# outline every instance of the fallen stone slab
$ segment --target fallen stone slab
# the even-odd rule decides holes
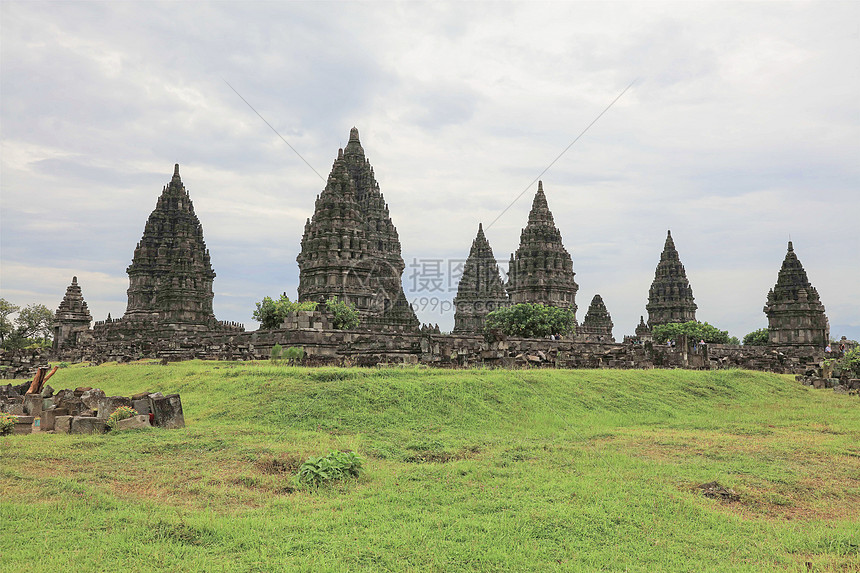
[[[72,420],[70,431],[71,434],[93,434],[104,433],[107,429],[105,420],[95,417],[91,417],[75,416]]]
[[[144,414],[148,415],[151,411],[150,406],[150,400],[146,394],[145,397],[141,399],[132,399],[132,407],[140,414]]]
[[[149,420],[149,414],[144,415],[139,415],[118,421],[113,430],[126,430],[150,428],[152,427]]]
[[[38,416],[41,414],[43,403],[43,398],[38,394],[26,394],[23,403],[25,413],[29,416]]]
[[[69,410],[62,408],[55,408],[42,411],[41,422],[41,431],[48,431],[55,430],[56,418],[60,416],[69,416]]]
[[[89,409],[98,409],[99,400],[107,396],[101,389],[88,389],[81,394],[80,398],[84,405]]]

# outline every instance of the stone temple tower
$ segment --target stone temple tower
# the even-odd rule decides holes
[[[129,277],[128,302],[123,321],[154,321],[180,331],[195,326],[213,326],[216,322],[213,311],[213,282],[215,275],[203,237],[203,229],[196,215],[189,195],[180,178],[179,165],[176,164],[172,180],[165,187],[146,223],[142,237],[134,252],[132,263],[127,270]]]
[[[649,291],[649,303],[645,306],[649,316],[648,327],[657,325],[671,323],[682,323],[696,320],[695,313],[697,306],[683,265],[680,260],[669,230],[665,243],[663,251],[655,272],[655,277]]]
[[[77,346],[92,337],[89,329],[92,319],[86,303],[82,295],[82,291],[77,281],[77,277],[73,277],[71,282],[60,305],[55,314],[54,321],[55,325],[54,342],[54,349]]]
[[[789,240],[786,255],[779,273],[776,285],[769,291],[764,311],[768,319],[769,343],[775,345],[809,345],[821,348],[827,344],[829,337],[829,327],[824,308],[816,289],[812,286],[802,265],[794,252],[793,245]]]
[[[577,330],[577,335],[585,340],[593,342],[615,342],[612,334],[613,322],[601,296],[596,293],[592,300],[581,326]]]
[[[507,288],[512,304],[525,303],[541,303],[556,307],[569,308],[575,312],[578,308],[574,300],[579,287],[574,280],[573,262],[570,255],[563,245],[561,235],[550,212],[541,181],[539,183],[526,227],[522,230],[519,247],[510,259]]]
[[[508,305],[508,298],[503,285],[496,260],[491,247],[483,231],[480,223],[477,235],[473,242],[458,285],[458,292],[454,299],[455,311],[455,322],[453,333],[477,333],[483,330],[485,317],[488,313]]]
[[[335,296],[356,306],[361,315],[362,327],[380,330],[416,330],[420,324],[404,294],[401,279],[405,264],[402,258],[400,241],[372,167],[366,158],[356,128],[352,128],[346,148],[339,151],[324,189],[317,198],[313,217],[307,220],[297,261],[300,269],[298,301],[320,301]]]

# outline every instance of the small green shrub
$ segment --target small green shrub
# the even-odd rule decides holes
[[[121,406],[111,413],[106,422],[107,427],[112,430],[115,429],[117,423],[121,420],[127,419],[138,415],[138,413],[134,408],[127,406]]]
[[[291,362],[300,360],[304,357],[305,353],[303,347],[289,347],[284,353],[283,358]]]
[[[344,452],[332,451],[328,456],[320,457],[312,457],[302,464],[297,475],[298,482],[309,485],[318,486],[336,480],[352,477],[358,477],[362,470],[362,459],[353,452]]]
[[[337,297],[332,297],[327,300],[326,305],[326,309],[334,316],[333,325],[335,329],[346,330],[353,329],[358,326],[360,321],[358,311],[354,305],[337,299]]]
[[[61,369],[66,368],[67,368],[71,365],[69,363],[64,361],[57,364],[56,366]]]
[[[4,412],[0,414],[0,435],[10,434],[12,430],[17,422],[17,416]]]
[[[766,346],[769,342],[769,332],[768,328],[762,328],[746,334],[743,339],[743,346]]]
[[[279,344],[275,344],[271,350],[270,357],[270,361],[275,362],[279,361],[281,357],[282,351],[282,346]]]
[[[562,308],[536,303],[521,303],[512,306],[503,308],[491,312],[486,316],[484,331],[487,336],[494,331],[499,331],[509,336],[541,338],[552,335],[567,335],[575,332],[575,314],[571,308]]]
[[[662,344],[669,340],[676,340],[683,335],[687,336],[691,341],[696,342],[703,340],[707,343],[720,344],[729,344],[734,343],[727,331],[722,331],[706,322],[702,323],[697,321],[689,321],[685,323],[671,323],[654,326],[652,330],[652,334],[655,342]]]
[[[274,300],[270,297],[266,297],[260,302],[256,302],[256,308],[253,312],[252,317],[261,323],[260,329],[274,329],[279,328],[288,314],[292,312],[301,311],[312,311],[316,309],[318,303],[309,301],[301,302],[296,302],[292,301],[283,293],[278,300]]]

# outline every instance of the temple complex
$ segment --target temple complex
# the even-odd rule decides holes
[[[74,347],[91,339],[90,326],[92,319],[86,303],[82,295],[82,291],[74,276],[55,314],[54,321],[54,348]]]
[[[508,282],[506,286],[512,304],[527,303],[539,303],[570,309],[575,313],[577,309],[575,298],[579,286],[574,280],[573,262],[570,255],[563,245],[561,235],[550,212],[541,182],[538,187],[528,219],[528,223],[521,233],[519,249],[510,257]]]
[[[767,303],[763,309],[768,319],[769,343],[775,345],[806,345],[824,347],[829,340],[829,327],[824,308],[817,291],[811,284],[801,263],[794,252],[793,245],[789,240],[786,255],[779,272],[777,283],[767,294]]]
[[[594,342],[615,342],[612,334],[613,324],[609,313],[606,308],[604,302],[599,294],[594,295],[582,324],[576,329],[577,339]]]
[[[656,269],[655,276],[649,291],[649,301],[646,307],[649,317],[648,325],[651,329],[656,325],[671,323],[682,323],[696,320],[695,313],[697,306],[694,301],[691,287],[669,230],[661,257]]]
[[[459,282],[457,294],[454,299],[455,313],[455,322],[453,333],[477,333],[483,330],[485,318],[488,313],[507,306],[509,303],[494,254],[480,223],[477,234],[473,242]]]
[[[404,294],[401,279],[405,264],[402,258],[398,233],[390,218],[388,208],[360,142],[358,130],[352,127],[347,147],[339,151],[324,189],[317,198],[313,217],[306,222],[297,261],[300,269],[298,300],[319,302],[333,296],[355,305],[360,314],[363,327],[379,330],[416,330],[420,324]]]

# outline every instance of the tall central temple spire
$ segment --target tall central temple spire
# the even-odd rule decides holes
[[[398,233],[390,217],[388,208],[360,142],[358,130],[352,127],[347,148],[339,150],[325,188],[316,200],[314,216],[307,221],[302,241],[302,249],[297,258],[300,270],[298,294],[300,301],[317,301],[335,296],[355,305],[361,314],[363,326],[378,329],[414,330],[420,325],[403,292],[401,276],[405,268]]]
[[[507,290],[513,304],[524,303],[539,303],[576,310],[575,297],[579,287],[574,280],[573,263],[570,255],[563,245],[561,234],[555,224],[544,193],[542,182],[539,182],[537,193],[534,198],[527,225],[521,232],[520,246],[510,259]]]

